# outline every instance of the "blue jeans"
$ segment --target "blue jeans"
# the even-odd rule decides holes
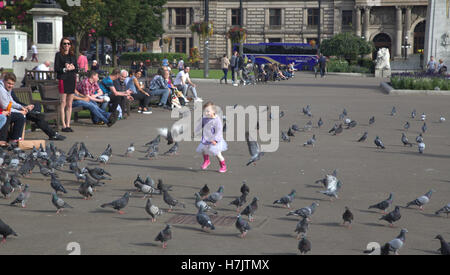
[[[227,79],[228,69],[224,69],[223,67],[222,71],[223,69],[224,76],[219,80],[225,80],[226,83]]]
[[[154,90],[150,90],[150,95],[161,96],[160,104],[166,105],[167,103],[168,98],[170,91],[169,89],[156,89]]]
[[[0,128],[1,128],[5,125],[7,121],[7,117],[5,115],[1,114],[0,115]]]
[[[177,86],[177,89],[182,92],[184,96],[187,96],[187,93],[190,88],[192,92],[192,93],[195,99],[196,98],[198,97],[197,93],[196,88],[192,86],[187,84],[183,85],[182,86],[181,84]]]
[[[76,107],[80,106],[84,108],[89,110],[91,112],[93,123],[98,123],[99,121],[103,121],[106,125],[109,121],[108,118],[110,117],[110,113],[103,110],[94,102],[90,101],[91,102],[87,102],[80,100],[74,100],[72,104],[72,107]]]

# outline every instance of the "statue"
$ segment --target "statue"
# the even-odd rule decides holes
[[[44,4],[48,4],[55,5],[56,3],[56,1],[54,0],[41,0],[41,3]]]
[[[377,69],[375,70],[389,70],[391,69],[390,64],[390,56],[389,49],[387,48],[380,48],[377,53],[376,64],[375,68]]]

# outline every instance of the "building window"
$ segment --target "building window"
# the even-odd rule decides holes
[[[193,24],[194,22],[194,9],[192,8],[190,8],[190,19],[189,20],[190,24]]]
[[[231,12],[231,21],[233,26],[241,26],[240,13],[240,9],[232,9]]]
[[[175,52],[180,53],[186,53],[186,46],[187,48],[186,42],[186,38],[175,38]]]
[[[184,8],[177,8],[175,9],[176,17],[176,25],[187,25],[186,22],[186,9]]]
[[[311,26],[317,26],[319,23],[319,9],[317,8],[310,8],[312,9],[308,9],[308,25]]]
[[[173,24],[172,9],[170,8],[168,9],[169,19],[169,25],[172,25]]]
[[[268,42],[271,43],[281,43],[282,41],[282,39],[280,38],[268,38]]]
[[[346,10],[342,11],[342,27],[348,27],[352,25],[352,20],[353,20],[352,16],[353,12],[350,10]]]
[[[269,12],[269,25],[272,26],[280,26],[282,25],[281,21],[281,9],[270,9]]]

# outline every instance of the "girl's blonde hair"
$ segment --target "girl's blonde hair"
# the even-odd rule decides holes
[[[203,106],[203,110],[204,110],[209,107],[212,106],[214,111],[216,111],[215,104],[211,101],[206,102]]]

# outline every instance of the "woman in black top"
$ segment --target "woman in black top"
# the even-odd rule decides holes
[[[54,69],[57,74],[59,92],[61,96],[61,101],[60,112],[63,126],[62,131],[65,132],[72,132],[74,131],[70,128],[70,124],[72,112],[72,105],[76,84],[76,75],[78,71],[78,67],[76,58],[74,53],[74,49],[71,42],[68,38],[63,38],[60,43],[60,51],[56,53],[54,65]]]

